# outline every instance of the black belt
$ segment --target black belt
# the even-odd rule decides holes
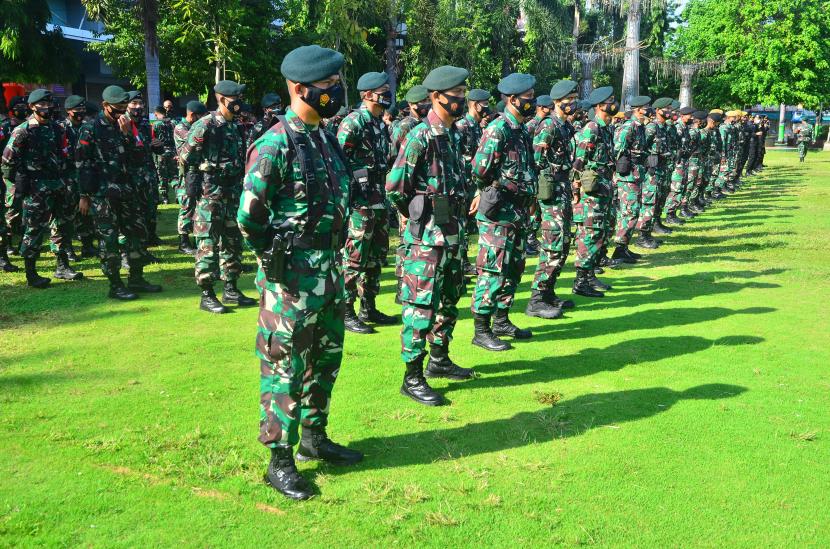
[[[325,234],[302,235],[294,235],[292,241],[293,246],[298,249],[331,250],[339,249],[339,239],[334,233],[323,233]]]

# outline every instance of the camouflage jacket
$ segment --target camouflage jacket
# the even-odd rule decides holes
[[[710,160],[715,163],[719,163],[723,153],[723,148],[722,137],[719,128],[717,127],[709,131],[710,135]]]
[[[697,156],[703,161],[708,161],[711,151],[711,137],[710,132],[707,128],[703,127],[698,129],[699,141],[698,152]]]
[[[248,148],[268,130],[277,120],[277,113],[272,113],[268,112],[260,119],[255,123],[247,133],[245,147]]]
[[[575,131],[573,127],[567,120],[563,120],[554,114],[540,122],[533,140],[535,162],[539,172],[548,171],[569,171],[572,166],[572,157],[571,144]]]
[[[153,132],[148,120],[142,117],[138,119],[133,119],[127,111],[126,115],[132,122],[134,130],[139,135],[140,147],[135,150],[135,162],[132,167],[135,168],[143,167],[145,170],[149,170],[155,173],[155,167],[152,157],[153,152],[151,145]]]
[[[723,154],[728,157],[734,154],[735,148],[735,143],[733,130],[733,126],[731,122],[725,122],[720,125],[719,131],[721,138]]]
[[[667,124],[656,120],[653,120],[646,125],[645,130],[646,151],[651,155],[657,155],[661,167],[669,163],[673,155],[669,147]]]
[[[526,122],[525,125],[529,135],[533,138],[536,134],[537,129],[544,119],[545,120],[550,117],[542,117],[537,114],[531,119]]]
[[[151,139],[156,139],[161,141],[163,145],[161,152],[154,152],[154,156],[172,158],[176,156],[176,149],[174,141],[174,125],[172,121],[166,120],[154,120],[150,123],[151,135]]]
[[[442,195],[450,198],[451,210],[450,221],[442,225],[437,225],[431,211],[427,220],[418,222],[409,219],[403,236],[404,242],[421,244],[440,247],[458,245],[463,223],[466,218],[466,184],[459,152],[461,138],[455,126],[446,127],[431,109],[425,120],[410,130],[403,142],[402,147],[386,180],[386,192],[390,200],[400,210],[406,212],[411,201],[418,195],[424,196],[426,212],[431,209],[432,195]],[[424,225],[420,232],[416,225]]]
[[[584,126],[577,136],[577,142],[573,167],[574,174],[573,179],[580,179],[582,171],[587,170],[595,171],[603,180],[610,181],[614,169],[613,150],[613,138],[610,132],[608,125],[598,117],[584,125]]]
[[[690,142],[690,136],[689,125],[680,120],[675,121],[675,130],[677,142],[678,155],[679,159],[685,160],[689,158],[693,150],[692,144]]]
[[[459,133],[460,141],[460,147],[459,151],[464,164],[465,174],[469,180],[471,173],[472,161],[481,139],[482,131],[481,125],[468,113],[456,121],[455,126]]]
[[[44,189],[57,189],[65,186],[60,176],[64,165],[64,135],[56,133],[56,124],[49,122],[41,125],[33,115],[15,127],[2,153],[2,172],[5,179],[17,183],[23,180],[29,187],[28,193]]]
[[[9,140],[14,129],[24,121],[9,117],[0,120],[0,156]]]
[[[180,153],[181,149],[186,142],[190,130],[192,126],[184,117],[182,120],[177,123],[173,130],[173,135],[174,145],[178,167],[179,177],[183,177],[184,173],[184,167],[180,161]]]
[[[397,121],[392,127],[390,154],[393,159],[396,159],[400,151],[404,141],[410,131],[422,121],[410,115],[401,120]]]
[[[614,137],[614,157],[618,159],[623,156],[628,156],[633,164],[644,164],[646,159],[647,149],[645,127],[640,120],[633,116],[617,127]]]
[[[133,127],[133,132],[128,136],[122,133],[117,123],[111,123],[103,112],[93,120],[85,123],[80,127],[75,153],[75,158],[82,195],[91,195],[105,191],[109,185],[129,185],[131,181],[130,173],[137,157],[136,150],[140,153],[143,145],[137,131]]]
[[[700,129],[694,123],[687,126],[688,137],[686,150],[689,158],[699,159],[701,156],[701,136]]]
[[[335,137],[316,126],[306,126],[289,107],[285,115],[287,124],[297,132],[308,135],[316,185],[316,189],[308,189],[298,157],[282,124],[275,124],[248,150],[243,188],[237,220],[245,242],[259,257],[270,243],[273,227],[278,227],[281,232],[292,232],[296,235],[323,237],[342,234],[348,213],[350,174],[336,147]],[[342,280],[339,256],[340,242],[333,242],[327,249],[294,249],[286,285],[301,293],[333,294],[336,290],[342,292]],[[277,286],[265,280],[260,269],[257,283],[273,290]],[[308,227],[310,202],[315,211],[316,227]]]
[[[230,186],[238,184],[244,172],[243,157],[243,139],[234,120],[228,121],[217,111],[209,113],[192,124],[186,140],[179,150],[179,161],[183,165],[185,172],[202,172],[220,180],[219,185]]]
[[[65,152],[66,164],[64,174],[72,180],[77,180],[77,167],[75,163],[75,152],[81,128],[83,127],[83,123],[75,125],[68,119],[64,119],[59,122],[65,138]]]
[[[373,116],[364,104],[360,108],[348,114],[340,124],[337,134],[337,138],[344,152],[353,172],[362,169],[368,169],[370,188],[368,193],[356,193],[352,196],[353,206],[362,207],[379,207],[384,205],[385,196],[383,181],[388,169],[388,145],[382,133],[383,129],[380,118]]]
[[[667,120],[666,125],[666,131],[667,143],[670,154],[670,164],[672,164],[678,160],[680,155],[680,140],[675,121],[671,120]]]
[[[812,127],[808,124],[802,124],[799,129],[797,136],[797,143],[813,143],[813,131]]]
[[[532,142],[524,125],[517,120],[512,113],[506,111],[489,124],[484,131],[472,164],[472,177],[480,191],[494,184],[501,190],[501,198],[498,210],[490,219],[480,211],[476,215],[479,221],[508,225],[522,224],[527,221],[528,209],[537,194],[537,177]]]

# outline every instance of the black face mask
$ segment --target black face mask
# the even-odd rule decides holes
[[[561,109],[565,115],[573,115],[576,111],[577,110],[575,102],[571,101],[572,102],[565,103],[561,105]]]
[[[306,94],[301,96],[302,100],[315,110],[321,118],[330,118],[336,115],[343,103],[344,99],[344,93],[342,85],[339,82],[327,88],[320,88],[308,85]]]
[[[83,120],[86,115],[86,113],[82,111],[76,111],[69,114],[73,121],[79,122]]]
[[[514,105],[520,115],[526,117],[532,115],[536,107],[536,98],[527,98],[517,97],[518,105]]]
[[[391,104],[391,91],[387,91],[382,93],[375,93],[376,98],[376,102],[381,106],[385,108],[389,107]]]
[[[463,97],[452,96],[439,92],[440,96],[446,100],[446,102],[440,102],[441,106],[445,109],[450,116],[454,117],[458,117],[462,115],[464,111],[464,106],[466,99]]]
[[[491,111],[489,107],[487,106],[481,106],[483,107],[479,107],[477,111],[479,115],[483,118],[489,115]]]
[[[131,117],[136,118],[140,118],[143,114],[143,108],[139,107],[135,107],[137,108],[130,108],[128,109]]]
[[[428,113],[431,107],[431,104],[426,103],[424,104],[416,104],[415,108],[417,116],[420,118],[424,118]]]
[[[226,105],[227,110],[234,116],[240,116],[242,112],[242,107],[243,105],[241,100],[234,99],[229,102]]]
[[[126,113],[126,110],[117,109],[112,107],[111,106],[108,110],[109,115],[114,119],[117,120],[118,118]]]
[[[47,107],[36,107],[34,111],[39,117],[46,119],[50,119],[52,114],[51,108]]]
[[[618,112],[619,106],[617,102],[609,104],[605,104],[603,109],[607,114],[612,115],[616,114]]]

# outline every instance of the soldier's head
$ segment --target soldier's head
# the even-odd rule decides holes
[[[655,100],[652,104],[654,111],[654,115],[657,121],[662,123],[666,121],[670,117],[671,109],[671,99],[666,97],[662,97]]]
[[[467,97],[468,105],[468,112],[476,121],[480,121],[490,113],[490,108],[489,101],[492,94],[486,90],[475,88],[470,90]]]
[[[557,82],[553,85],[550,91],[550,96],[553,100],[555,105],[555,111],[559,117],[563,118],[574,115],[578,109],[577,101],[578,97],[576,89],[578,84],[571,80],[564,79]]]
[[[501,79],[498,85],[498,89],[505,99],[505,112],[508,112],[521,121],[534,114],[536,104],[534,87],[536,82],[535,77],[531,75],[522,73],[513,73]]]
[[[448,65],[432,69],[423,82],[423,86],[428,90],[433,112],[447,125],[464,114],[467,88],[466,83],[469,73],[466,69]]]
[[[321,118],[333,118],[344,103],[345,97],[339,73],[345,62],[343,55],[333,50],[314,45],[297,48],[288,53],[281,64],[281,73],[285,77],[290,98],[291,109],[305,122],[311,124],[318,124]]]
[[[199,101],[193,100],[188,102],[186,106],[186,112],[185,119],[191,124],[203,116],[207,113],[207,109],[205,105]]]
[[[72,124],[80,124],[83,120],[87,111],[85,98],[77,95],[71,95],[64,101],[64,108]]]
[[[613,116],[619,111],[619,105],[616,100],[613,88],[609,86],[593,89],[587,100],[594,108],[594,118],[599,119],[608,124]]]
[[[138,90],[134,90],[127,93],[129,94],[127,109],[131,118],[138,119],[144,116],[144,112],[145,105],[142,93]]]
[[[723,117],[722,113],[717,110],[713,110],[709,112],[707,119],[707,128],[713,129],[720,125],[721,121],[722,121]]]
[[[359,78],[356,86],[359,92],[364,105],[376,116],[380,115],[384,109],[388,108],[392,103],[391,89],[388,82],[388,74],[381,72],[370,72],[364,74]]]
[[[154,108],[154,115],[157,120],[165,120],[167,117],[167,112],[163,105],[159,105]]]
[[[415,85],[407,91],[405,98],[405,102],[408,108],[410,115],[419,120],[427,116],[432,104],[429,95],[429,91],[424,85]]]
[[[29,94],[27,102],[29,108],[33,113],[36,120],[40,123],[44,123],[51,118],[52,112],[52,96],[51,92],[45,89],[36,89]]]
[[[630,101],[632,116],[641,121],[646,117],[648,108],[651,102],[651,98],[648,96],[634,96]]]
[[[548,95],[542,95],[536,98],[536,115],[541,118],[545,118],[549,116],[553,111],[554,107],[553,99]]]
[[[280,114],[282,109],[281,97],[276,92],[269,92],[264,95],[261,100],[261,106],[265,115],[270,116]]]
[[[167,117],[172,117],[174,114],[174,104],[172,100],[168,99],[167,99],[163,101],[163,107]]]
[[[10,113],[12,117],[19,119],[24,119],[29,111],[25,97],[21,96],[16,96],[11,99],[9,105]]]
[[[102,92],[102,108],[106,117],[113,123],[126,113],[129,100],[129,93],[119,86],[109,86]]]
[[[688,124],[692,119],[695,109],[689,106],[681,108],[678,112],[679,118],[683,123]]]
[[[230,121],[235,117],[241,116],[243,109],[243,104],[241,97],[245,89],[245,85],[229,80],[222,80],[217,83],[213,89],[217,104],[217,109],[226,121]]]

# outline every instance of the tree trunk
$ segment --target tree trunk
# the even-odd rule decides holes
[[[387,20],[387,36],[385,54],[385,70],[389,79],[388,81],[393,100],[393,106],[397,96],[397,53],[396,44],[398,20],[397,15],[396,2],[392,0],[390,6],[389,18]]]
[[[157,25],[159,16],[157,0],[142,0],[140,5],[144,34],[145,66],[147,82],[147,110],[151,109],[161,104],[160,81],[160,70],[158,52],[158,46]]]
[[[778,144],[784,144],[786,140],[786,133],[785,129],[786,125],[786,107],[785,103],[781,103],[780,106],[779,117],[778,140]]]
[[[585,52],[577,53],[577,59],[579,60],[581,67],[581,75],[582,75],[579,95],[581,100],[588,99],[587,98],[593,90],[593,69],[594,63],[598,60],[599,55],[595,53]]]
[[[688,65],[684,65],[680,67],[681,75],[681,79],[679,99],[681,107],[692,106],[692,81],[696,68]]]
[[[639,94],[639,63],[640,25],[641,17],[640,0],[631,0],[627,17],[627,30],[622,89],[623,93],[623,104],[626,109],[630,106],[630,102],[633,97]]]

